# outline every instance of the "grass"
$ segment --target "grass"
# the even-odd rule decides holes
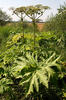
[[[6,26],[0,26],[0,38],[3,37],[1,38],[5,38],[9,36],[10,27]]]

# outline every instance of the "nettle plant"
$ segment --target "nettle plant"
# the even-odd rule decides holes
[[[25,59],[24,57],[20,57],[17,59],[20,59],[16,61],[17,65],[15,69],[15,66],[13,70],[15,71],[14,76],[17,78],[21,78],[21,82],[20,80],[19,85],[22,85],[24,87],[25,91],[26,97],[30,94],[34,93],[34,91],[35,89],[37,93],[38,92],[40,91],[39,88],[41,84],[45,87],[48,88],[48,84],[50,80],[51,76],[52,78],[55,73],[55,70],[52,68],[55,67],[59,70],[61,70],[61,68],[59,64],[56,62],[59,60],[60,56],[57,58],[55,58],[55,53],[54,53],[47,59],[45,59],[41,57],[41,59],[39,62],[37,54],[33,53],[32,54],[28,53],[27,52]]]

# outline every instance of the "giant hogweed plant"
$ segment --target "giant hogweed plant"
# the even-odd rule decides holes
[[[14,70],[14,74],[13,75],[17,78],[22,78],[20,82],[19,81],[19,85],[25,86],[24,87],[26,95],[27,96],[32,93],[33,93],[35,89],[37,93],[38,92],[40,91],[39,88],[40,84],[44,85],[47,89],[48,88],[48,84],[50,80],[50,77],[54,77],[53,76],[55,72],[53,68],[54,67],[52,66],[57,67],[58,70],[61,70],[61,68],[59,64],[56,62],[59,60],[60,56],[57,58],[55,58],[55,53],[54,53],[47,59],[45,59],[41,57],[41,58],[40,62],[38,59],[38,55],[34,53],[30,54],[31,53],[27,53],[26,56],[26,58],[21,57],[17,58],[20,60],[16,61],[18,65],[17,64],[16,68],[12,69]]]

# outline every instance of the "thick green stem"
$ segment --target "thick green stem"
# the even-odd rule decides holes
[[[34,31],[34,49],[35,47],[35,21],[33,21]]]
[[[24,23],[22,18],[21,17],[22,27],[23,37],[24,39]]]
[[[22,25],[23,25],[22,28],[23,26],[23,38],[24,38],[24,21]]]

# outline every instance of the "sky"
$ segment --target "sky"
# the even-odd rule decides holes
[[[11,15],[11,16],[15,22],[16,21],[19,20],[17,16],[16,15],[12,15],[11,11],[9,11],[10,6],[11,7],[15,7],[16,8],[22,6],[27,6],[32,5],[41,4],[47,6],[49,6],[51,9],[45,12],[43,16],[41,18],[44,22],[47,18],[47,17],[52,15],[52,12],[54,16],[57,12],[57,10],[60,6],[61,5],[65,4],[63,3],[66,2],[66,0],[0,0],[0,7],[4,12],[5,10],[7,14]],[[29,20],[31,19],[27,18],[25,18]]]

